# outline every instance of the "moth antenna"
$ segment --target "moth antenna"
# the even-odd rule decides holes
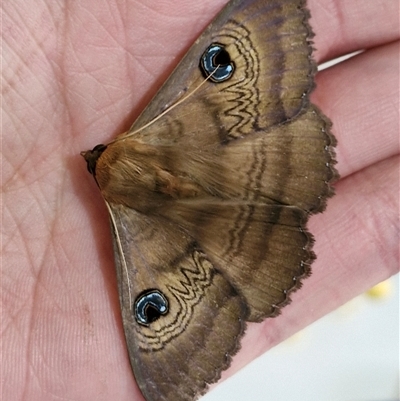
[[[124,254],[122,248],[121,242],[117,226],[114,215],[110,206],[108,202],[104,199],[111,219],[113,228],[115,233],[116,239],[117,244],[118,248],[124,268],[126,276],[128,288],[129,299],[129,303],[131,306],[133,301],[132,299],[131,288],[127,265]]]
[[[152,120],[140,128],[128,134],[124,135],[124,133],[120,135],[109,143],[110,144],[114,143],[120,140],[125,139],[137,133],[153,124],[155,122],[166,114],[168,113],[176,107],[187,100],[197,91],[204,85],[204,83],[208,81],[215,73],[220,66],[220,64],[219,64],[208,77],[203,80],[198,86],[186,95],[173,104],[165,110]]]

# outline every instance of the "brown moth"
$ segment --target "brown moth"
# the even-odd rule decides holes
[[[315,258],[312,248],[313,239],[305,226],[310,215],[324,210],[327,198],[333,195],[331,184],[337,177],[334,158],[335,138],[329,133],[331,123],[308,99],[314,84],[315,64],[312,59],[311,30],[303,0],[232,0],[222,11],[196,42],[152,101],[129,130],[107,145],[99,145],[90,151],[82,152],[107,204],[111,219],[122,316],[131,364],[140,389],[147,401],[187,401],[197,399],[230,363],[232,355],[237,352],[247,321],[258,322],[277,315],[282,307],[289,303],[289,294],[300,287],[301,280],[310,274],[310,265]]]

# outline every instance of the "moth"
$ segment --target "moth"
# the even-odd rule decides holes
[[[248,322],[258,322],[277,315],[288,302],[290,293],[299,288],[302,280],[310,274],[310,266],[315,257],[312,250],[313,238],[306,228],[308,217],[325,209],[327,199],[333,195],[332,182],[337,178],[334,155],[335,140],[330,131],[331,123],[308,99],[314,86],[315,64],[312,58],[312,32],[308,23],[309,15],[303,0],[232,0],[222,11],[194,44],[173,73],[130,129],[107,145],[102,144],[82,153],[108,207],[111,223],[122,317],[130,360],[136,380],[147,401],[187,401],[197,399],[230,363],[232,356],[236,353]]]

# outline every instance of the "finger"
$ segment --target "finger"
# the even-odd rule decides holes
[[[337,151],[338,169],[342,177],[350,174],[367,166],[399,153],[399,109],[398,103],[399,79],[398,75],[399,65],[399,43],[395,42],[363,53],[318,74],[317,79],[317,88],[312,97],[315,102],[333,122],[333,131],[338,141]]]
[[[347,54],[357,50],[371,48],[400,39],[399,20],[400,4],[397,0],[377,1],[353,0],[308,0],[308,6],[311,11],[311,24],[316,35],[314,39],[316,50],[315,57],[320,62],[335,58],[341,55]]]

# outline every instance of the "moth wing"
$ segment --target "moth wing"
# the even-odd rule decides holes
[[[337,179],[338,174],[335,168],[335,151],[336,139],[329,133],[331,125],[329,120],[321,116],[314,105],[309,105],[298,117],[289,123],[270,128],[268,131],[256,131],[251,135],[222,147],[218,159],[219,167],[211,178],[206,169],[199,166],[199,170],[205,173],[202,178],[204,182],[215,182],[220,173],[219,185],[220,191],[225,198],[246,200],[250,202],[263,202],[279,205],[295,206],[309,213],[318,213],[325,209],[327,199],[334,194],[332,183]]]
[[[149,217],[119,205],[109,205],[112,221],[116,263],[123,323],[132,367],[140,389],[148,401],[189,401],[205,391],[208,383],[214,382],[219,378],[220,372],[230,364],[230,356],[236,353],[240,338],[244,331],[247,314],[247,307],[230,283],[216,270],[208,257],[195,241],[174,223],[161,217]],[[137,300],[153,289],[162,294],[168,302],[167,313],[146,325],[137,322]],[[151,307],[146,312],[151,317],[152,312]]]
[[[234,200],[230,201],[219,201],[214,198],[201,201],[186,201],[178,202],[167,212],[169,217],[188,230],[204,250],[216,269],[230,282],[246,303],[250,312],[247,320],[259,322],[267,317],[275,316],[279,313],[279,309],[288,303],[290,293],[301,286],[301,279],[310,274],[310,266],[315,257],[312,251],[313,237],[305,228],[308,217],[307,213],[296,207]]]
[[[271,0],[267,2],[255,1],[231,1],[197,40],[147,107],[131,127],[130,132],[143,127],[196,88],[199,88],[190,95],[190,99],[182,102],[153,124],[137,133],[135,137],[149,143],[157,144],[162,143],[169,144],[173,141],[181,141],[187,146],[201,146],[207,143],[222,143],[251,134],[255,131],[264,130],[296,117],[309,103],[308,95],[314,86],[313,79],[316,67],[311,57],[312,48],[310,44],[311,30],[308,24],[308,11],[303,8],[304,0]],[[216,83],[211,80],[204,82],[205,76],[200,67],[200,60],[210,44],[218,44],[223,46],[234,68],[233,76],[223,82]],[[202,132],[207,132],[206,138],[202,137]]]

